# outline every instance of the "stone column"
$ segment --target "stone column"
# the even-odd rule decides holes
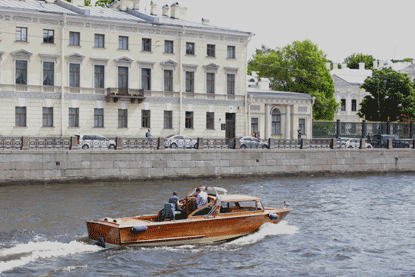
[[[76,136],[72,136],[71,139],[71,145],[70,150],[78,150],[78,141]]]
[[[29,147],[29,138],[27,136],[23,136],[22,139],[22,149],[20,150],[27,150],[31,149]]]
[[[116,137],[116,150],[121,150],[123,149],[122,144],[122,137]]]
[[[271,119],[270,110],[270,106],[269,104],[265,104],[266,115],[265,124],[265,139],[269,139],[271,136]]]
[[[285,138],[287,139],[291,139],[291,127],[290,129],[291,123],[291,107],[290,105],[286,105],[286,126],[285,130],[286,134]]]

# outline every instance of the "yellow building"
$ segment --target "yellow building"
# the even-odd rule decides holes
[[[139,0],[115,2],[112,8],[85,7],[82,0],[71,3],[65,1],[1,0],[0,8],[0,136],[68,136],[80,133],[95,133],[104,135],[130,137],[143,137],[150,127],[153,135],[165,137],[172,134],[217,138],[247,135],[246,84],[247,45],[252,33],[211,26],[207,19],[199,23],[186,21],[187,9],[176,4],[162,7],[162,13],[158,15],[157,5],[152,3],[150,14],[142,13],[139,8]]]

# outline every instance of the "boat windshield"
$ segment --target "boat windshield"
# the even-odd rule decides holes
[[[198,188],[202,191],[206,192],[209,195],[218,196],[222,194],[223,195],[227,194],[227,190],[222,188],[217,187],[201,186],[196,186],[189,191],[188,196],[195,196],[196,194],[196,189]]]

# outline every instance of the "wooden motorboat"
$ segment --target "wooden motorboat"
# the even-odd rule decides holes
[[[181,212],[173,211],[174,215],[170,213],[170,218],[166,217],[166,209],[169,210],[174,205],[166,204],[164,209],[157,214],[123,218],[109,218],[87,221],[88,234],[91,243],[106,247],[110,247],[126,245],[149,246],[174,245],[186,244],[205,243],[229,240],[249,234],[256,231],[265,223],[279,223],[291,210],[286,204],[284,208],[273,208],[263,207],[261,199],[253,196],[234,194],[227,194],[226,189],[202,186],[192,188],[184,199],[179,201],[183,204]],[[197,210],[196,205],[196,192],[197,188],[207,193],[208,203]]]

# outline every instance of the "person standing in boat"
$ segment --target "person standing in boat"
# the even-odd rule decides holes
[[[172,196],[169,198],[168,203],[169,203],[173,204],[176,211],[181,211],[181,206],[184,205],[180,203],[179,200],[180,200],[178,196],[176,191],[174,191]]]
[[[206,192],[200,190],[200,188],[197,188],[196,191],[196,195],[197,195],[196,199],[197,209],[207,204],[207,198],[208,196]]]

